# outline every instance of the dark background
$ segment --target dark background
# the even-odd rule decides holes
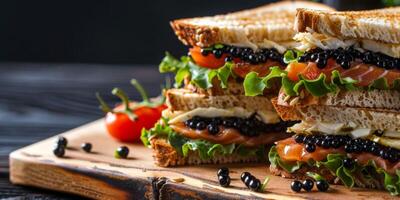
[[[136,0],[68,0],[0,0],[0,61],[45,62],[114,63],[157,64],[166,50],[170,51],[174,54],[179,55],[186,53],[186,47],[181,44],[175,36],[169,25],[169,21],[173,19],[217,14],[229,12],[261,5],[275,1],[271,0],[149,0],[142,1]],[[357,3],[351,3],[356,0],[343,0],[340,8],[349,8],[353,9],[379,7],[381,0],[358,0]],[[338,5],[339,0],[325,0],[325,2]]]

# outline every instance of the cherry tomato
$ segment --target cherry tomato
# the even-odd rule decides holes
[[[139,141],[140,136],[142,128],[148,129],[152,128],[156,122],[161,118],[161,111],[157,108],[153,108],[142,106],[132,110],[136,117],[133,121],[126,113],[114,112],[109,112],[106,114],[105,121],[106,127],[110,135],[118,140],[122,142],[134,142]]]
[[[164,99],[160,99],[160,101],[156,102],[152,102],[148,97],[142,86],[134,79],[131,82],[136,88],[142,96],[143,100],[141,103],[130,102],[127,96],[121,89],[117,88],[113,88],[112,94],[118,96],[122,100],[122,104],[112,109],[106,104],[99,94],[95,94],[100,103],[102,110],[106,113],[105,120],[105,124],[109,134],[114,138],[120,141],[125,142],[132,142],[139,141],[140,139],[142,129],[148,129],[153,128],[155,124],[161,117],[162,111],[168,107],[163,103]]]

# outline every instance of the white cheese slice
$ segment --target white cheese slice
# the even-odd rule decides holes
[[[193,110],[186,112],[179,111],[172,112],[166,109],[163,113],[163,116],[169,118],[169,123],[171,124],[179,122],[183,122],[192,118],[195,116],[206,117],[234,117],[247,118],[256,113],[260,118],[260,120],[267,124],[276,123],[280,121],[279,117],[276,112],[267,110],[263,111],[249,111],[243,108],[239,107],[235,107],[228,109],[224,109],[212,107],[206,108],[197,108]]]
[[[310,32],[297,33],[294,37],[294,40],[298,41],[301,44],[295,48],[301,51],[307,51],[314,48],[318,47],[322,49],[328,49],[347,48],[353,46],[355,46],[358,50],[363,51],[363,49],[382,53],[395,58],[400,58],[400,44],[394,44],[384,43],[376,41],[370,40],[359,40],[349,39],[345,40],[321,34],[316,33],[311,30],[307,30]]]
[[[370,135],[372,132],[372,130],[368,128],[358,128],[356,129],[352,131],[351,132],[351,136],[352,134],[353,138],[363,138]]]

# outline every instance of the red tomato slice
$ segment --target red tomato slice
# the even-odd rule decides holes
[[[307,64],[303,63],[292,62],[287,66],[286,70],[288,73],[288,78],[293,81],[297,81],[299,80],[298,75],[299,74],[303,72],[307,67]]]
[[[218,68],[224,65],[226,56],[228,55],[224,54],[220,57],[222,58],[215,58],[215,56],[211,53],[210,53],[206,56],[204,56],[201,52],[201,48],[199,47],[192,47],[194,48],[190,48],[190,54],[193,59],[195,62],[197,64],[202,67],[214,69]]]

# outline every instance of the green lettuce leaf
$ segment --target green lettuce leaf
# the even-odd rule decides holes
[[[306,172],[306,175],[312,178],[317,181],[321,181],[325,180],[322,176],[314,172]]]
[[[175,73],[175,87],[180,87],[182,84],[185,78],[190,78],[190,82],[195,85],[201,88],[206,89],[212,87],[212,79],[217,78],[220,82],[221,88],[226,88],[229,77],[235,77],[232,71],[233,63],[231,62],[227,62],[221,67],[217,69],[210,69],[198,66],[193,61],[190,57],[186,56],[182,56],[180,60],[177,59],[170,54],[171,53],[166,52],[166,54],[159,66],[159,71],[162,73]]]
[[[286,76],[287,72],[283,70],[276,66],[277,67],[271,67],[270,69],[270,73],[265,77],[259,77],[257,73],[255,72],[251,72],[247,74],[244,80],[243,84],[246,96],[255,96],[263,94],[264,90],[271,87],[270,80],[274,78],[282,78],[285,74]]]
[[[323,167],[327,168],[331,173],[340,179],[345,186],[350,188],[354,187],[357,177],[356,175],[364,175],[363,180],[371,181],[375,178],[381,174],[384,178],[384,186],[387,191],[392,195],[396,196],[400,194],[400,170],[396,170],[396,174],[392,175],[388,173],[384,170],[380,168],[378,168],[374,161],[370,160],[367,165],[362,166],[356,162],[352,169],[348,169],[343,166],[343,160],[347,157],[342,154],[328,154],[326,160],[314,162],[314,166],[318,168]],[[282,165],[284,166],[288,164],[283,163],[276,151],[276,148],[273,147],[269,153],[269,159],[273,167],[279,166],[285,169]],[[307,172],[306,174],[311,177],[317,180],[322,177],[312,172]]]
[[[301,57],[304,53],[303,51],[293,50],[289,50],[285,52],[283,60],[286,64],[288,64],[292,62],[297,62],[299,57]]]

